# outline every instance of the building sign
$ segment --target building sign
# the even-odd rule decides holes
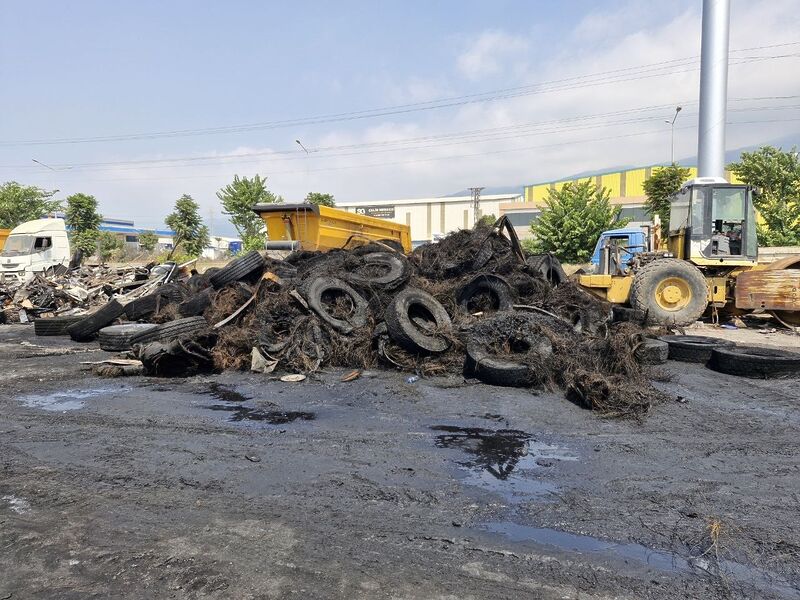
[[[391,219],[395,218],[395,206],[359,206],[355,208],[355,213],[361,215],[386,219]]]

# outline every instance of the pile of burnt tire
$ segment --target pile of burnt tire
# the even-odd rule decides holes
[[[755,378],[777,378],[800,377],[800,353],[765,347],[738,345],[732,341],[706,336],[684,335],[668,335],[658,338],[668,344],[668,358],[672,360],[702,364],[715,371],[731,375]]]

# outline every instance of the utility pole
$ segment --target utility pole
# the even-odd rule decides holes
[[[698,147],[698,177],[715,177],[724,178],[725,136],[727,105],[727,88],[730,14],[730,0],[704,0],[702,14],[701,69],[700,80]]]
[[[669,124],[671,128],[671,159],[670,164],[675,164],[674,151],[674,127],[678,114],[682,110],[682,106],[677,106],[673,118],[670,120],[665,120],[665,123]]]
[[[472,198],[472,205],[474,217],[474,224],[477,223],[480,217],[479,213],[480,209],[480,194],[484,187],[472,187],[467,189],[471,190]]]

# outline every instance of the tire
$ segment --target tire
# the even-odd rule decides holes
[[[132,344],[144,344],[156,341],[167,341],[180,338],[192,337],[207,330],[209,325],[204,318],[200,316],[194,316],[165,323],[157,326],[149,330],[132,335],[130,340]]]
[[[440,353],[446,351],[450,346],[450,340],[440,332],[449,331],[452,327],[451,319],[442,305],[432,296],[421,290],[409,287],[399,292],[385,310],[384,317],[388,330],[389,335],[393,341],[408,351],[416,353]],[[432,331],[421,325],[420,318],[432,324]]]
[[[158,326],[151,324],[129,323],[125,324],[108,326],[102,329],[98,332],[98,341],[101,349],[110,352],[120,352],[128,350],[132,347],[131,337],[137,334],[150,330]]]
[[[667,335],[657,338],[660,340],[667,343],[669,347],[669,359],[678,361],[699,363],[706,364],[711,359],[712,351],[716,348],[736,346],[734,342],[717,338],[701,336]]]
[[[643,313],[632,308],[616,305],[612,305],[612,323],[627,322],[643,323],[645,316]]]
[[[567,280],[568,278],[559,260],[551,254],[542,254],[540,255],[531,255],[526,258],[526,263],[528,270],[537,273],[549,282],[554,287],[559,285]]]
[[[669,345],[663,341],[655,339],[645,339],[636,349],[634,354],[638,362],[642,364],[655,365],[666,363],[669,355]]]
[[[462,287],[457,294],[457,302],[460,309],[465,312],[471,312],[470,303],[480,294],[488,295],[491,299],[493,311],[502,311],[513,310],[515,299],[513,288],[503,277],[491,274],[485,274],[476,276]]]
[[[67,327],[67,332],[74,341],[88,341],[101,329],[110,324],[124,313],[124,307],[116,300],[111,300],[99,309],[80,320]]]
[[[232,261],[215,273],[209,278],[210,283],[215,289],[219,289],[230,283],[244,278],[259,269],[263,270],[265,263],[264,259],[258,250],[254,250],[243,256]]]
[[[359,269],[347,276],[349,282],[357,285],[388,290],[396,289],[406,282],[410,274],[408,262],[403,256],[387,252],[374,252],[363,255],[364,267],[370,267],[379,266],[388,268],[384,275],[372,276],[359,273]]]
[[[35,336],[68,336],[67,328],[71,325],[83,319],[85,316],[78,316],[66,316],[62,317],[40,318],[33,321]]]
[[[210,288],[206,288],[183,302],[178,307],[178,312],[183,317],[197,316],[202,314],[211,304],[215,292]]]
[[[713,349],[709,366],[713,370],[726,374],[756,378],[800,377],[800,353],[791,352],[777,349],[742,346],[736,347],[719,347]]]
[[[379,242],[393,249],[401,254],[405,255],[405,250],[400,242],[394,239],[380,239]]]
[[[468,340],[466,351],[465,373],[476,377],[484,383],[492,385],[508,387],[530,387],[537,384],[540,379],[533,368],[529,365],[511,360],[499,358],[490,352],[484,339],[473,339]],[[542,335],[525,335],[525,341],[530,348],[537,348],[537,352],[543,356],[552,354],[552,345],[549,339]]]
[[[184,300],[184,292],[182,288],[173,284],[166,284],[159,287],[151,293],[136,299],[125,305],[125,315],[128,320],[135,321],[148,317],[153,313],[167,305],[173,302],[180,302]]]
[[[368,314],[368,302],[357,292],[345,282],[337,278],[321,276],[316,276],[308,281],[303,287],[303,294],[310,308],[324,321],[333,328],[343,334],[349,334],[355,329],[366,325]],[[324,300],[324,295],[330,292],[337,292],[349,297],[352,307],[352,313],[345,319],[340,319],[331,314]]]
[[[708,287],[705,278],[698,268],[690,263],[675,258],[661,258],[645,265],[635,273],[631,288],[630,301],[631,307],[645,314],[649,323],[667,326],[673,325],[682,326],[691,324],[700,318],[707,308]],[[677,300],[671,303],[670,298],[663,295],[671,290],[676,290],[679,296]]]

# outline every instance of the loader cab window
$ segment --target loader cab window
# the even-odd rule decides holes
[[[34,245],[34,253],[43,252],[47,250],[52,247],[52,238],[48,237],[36,237]]]
[[[693,189],[692,206],[692,245],[694,253],[698,253],[708,258],[739,258],[744,256],[754,259],[757,249],[754,227],[754,213],[748,198],[747,188],[736,186],[705,186]]]

